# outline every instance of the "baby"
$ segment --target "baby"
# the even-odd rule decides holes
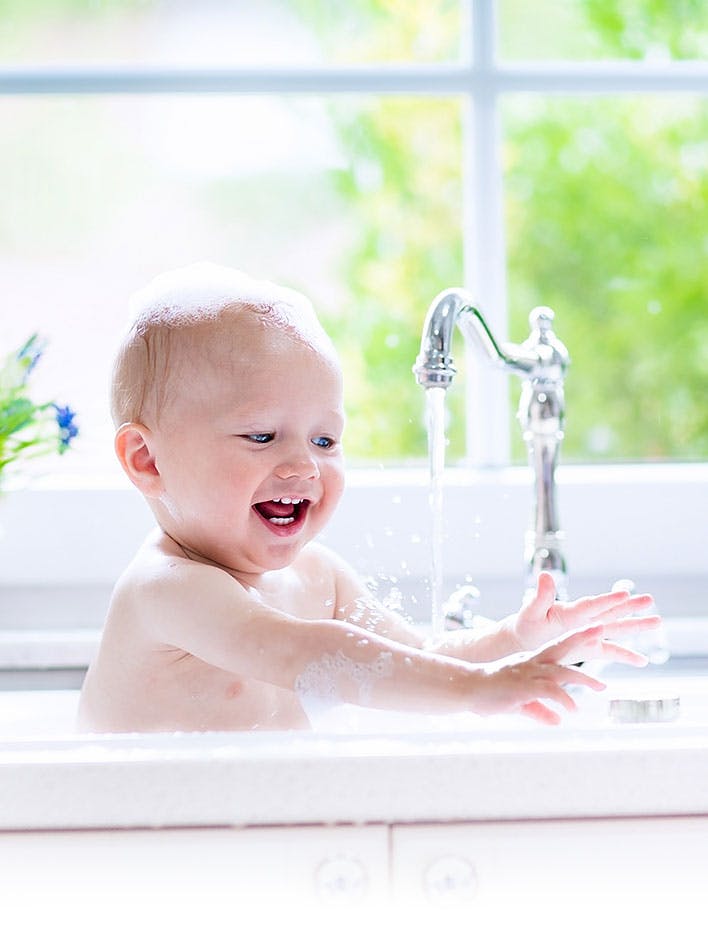
[[[115,586],[98,654],[82,686],[79,727],[92,731],[186,731],[308,728],[303,695],[369,707],[431,713],[470,711],[476,713],[521,712],[547,724],[561,721],[549,701],[571,710],[576,706],[565,686],[571,683],[599,690],[605,686],[569,664],[593,658],[643,665],[645,658],[607,638],[657,627],[658,617],[639,615],[653,604],[650,596],[617,591],[568,603],[556,603],[552,578],[542,574],[532,600],[480,639],[462,630],[425,644],[402,617],[384,609],[340,556],[313,541],[334,513],[344,487],[342,377],[335,350],[304,296],[226,268],[200,264],[160,276],[133,300],[135,320],[117,356],[112,384],[112,411],[116,426],[115,448],[124,472],[149,503],[157,525]]]

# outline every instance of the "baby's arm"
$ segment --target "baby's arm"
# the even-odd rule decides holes
[[[632,596],[626,591],[611,592],[566,603],[555,601],[555,587],[552,577],[545,572],[540,575],[535,593],[519,612],[497,623],[490,621],[486,631],[458,630],[448,632],[440,639],[426,641],[398,614],[387,609],[368,591],[360,577],[338,556],[321,548],[335,574],[337,591],[337,617],[389,638],[438,654],[477,663],[490,663],[524,651],[533,651],[571,631],[594,625],[602,625],[604,638],[599,639],[592,657],[640,666],[646,665],[646,657],[611,641],[610,638],[654,629],[661,623],[658,616],[633,616],[653,605],[651,595]]]
[[[626,591],[617,591],[582,598],[573,602],[556,602],[553,578],[549,573],[540,573],[536,591],[518,613],[504,619],[481,636],[469,631],[452,632],[433,647],[436,652],[477,662],[498,659],[522,651],[532,651],[569,632],[593,624],[603,626],[603,636],[593,657],[640,666],[646,665],[646,657],[610,640],[616,638],[658,628],[662,619],[655,615],[635,616],[653,605],[653,598],[648,594],[632,596]]]
[[[571,710],[575,704],[563,687],[571,682],[602,690],[603,684],[560,662],[583,659],[598,637],[595,629],[580,633],[526,661],[511,665],[481,666],[425,651],[365,629],[351,622],[334,619],[307,620],[295,617],[259,602],[223,570],[190,561],[178,561],[161,571],[138,588],[143,619],[150,626],[154,645],[186,651],[205,662],[225,670],[297,692],[300,679],[325,673],[337,699],[364,706],[407,711],[448,712],[467,710],[483,715],[499,712],[522,711],[546,723],[556,723],[560,717],[538,699],[549,699]]]

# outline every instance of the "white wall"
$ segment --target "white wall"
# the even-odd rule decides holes
[[[639,589],[653,591],[664,614],[695,616],[708,614],[708,464],[562,468],[558,475],[560,515],[566,534],[571,596],[604,590],[615,578],[634,578]],[[47,486],[7,493],[0,502],[0,629],[99,626],[113,583],[152,524],[150,514],[141,497],[129,487],[60,489]],[[406,609],[418,620],[429,615],[430,519],[426,470],[413,469],[400,471],[352,470],[341,507],[323,539],[349,559],[361,573],[378,578],[381,595],[395,584],[402,589]],[[445,569],[450,590],[469,575],[482,592],[480,612],[496,617],[516,607],[523,588],[523,542],[531,505],[530,475],[526,469],[509,469],[501,472],[449,469],[445,494],[446,541]]]

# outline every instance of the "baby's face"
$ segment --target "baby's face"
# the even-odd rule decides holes
[[[175,383],[155,431],[155,450],[163,491],[157,504],[160,523],[173,538],[197,555],[239,574],[258,574],[290,565],[304,545],[320,532],[333,513],[342,494],[344,477],[341,439],[344,425],[340,369],[325,347],[309,344],[253,319],[228,332],[221,330],[205,344],[199,344],[177,363]]]

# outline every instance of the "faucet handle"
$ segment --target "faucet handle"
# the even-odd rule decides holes
[[[470,629],[474,627],[476,614],[479,603],[480,592],[476,586],[468,583],[458,587],[451,595],[444,606],[444,622],[446,630],[465,629]]]
[[[555,368],[552,372],[553,376],[560,375],[555,379],[560,379],[570,363],[570,358],[566,347],[558,338],[553,329],[554,311],[546,306],[537,306],[531,310],[529,316],[530,334],[527,340],[522,345],[525,349],[533,351],[537,359],[536,367],[533,373],[538,377],[544,376],[550,368]]]
[[[552,324],[555,317],[555,313],[550,307],[544,306],[536,306],[531,311],[529,315],[529,324],[532,330],[537,330],[542,337],[552,330]]]

